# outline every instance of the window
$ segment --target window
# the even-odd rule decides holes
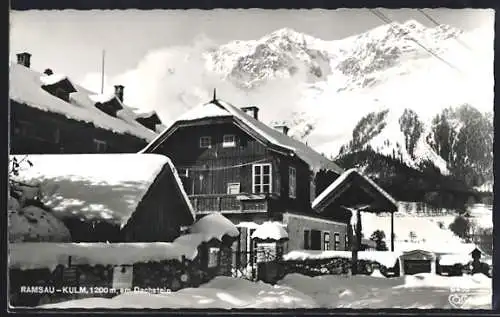
[[[308,230],[304,230],[304,244],[303,248],[306,250],[310,249],[310,231]]]
[[[340,234],[336,232],[334,234],[334,250],[338,250],[340,246]]]
[[[320,230],[311,230],[310,247],[311,250],[321,250],[322,248],[321,242],[322,240],[322,235]]]
[[[323,249],[326,250],[330,250],[330,233],[328,232],[324,232],[323,235]]]
[[[106,152],[107,148],[107,142],[102,140],[96,139],[93,140],[95,147],[96,151],[99,152]]]
[[[216,267],[218,266],[219,258],[219,248],[211,247],[210,249],[209,247],[208,262],[208,267],[211,268]]]
[[[200,148],[211,148],[211,137],[209,136],[202,136],[204,137],[200,137]]]
[[[272,189],[271,176],[271,164],[254,164],[253,167],[253,193],[270,193]]]
[[[345,249],[347,250],[349,247],[349,237],[347,233],[345,236]]]
[[[235,194],[239,194],[240,192],[240,183],[228,183],[227,186],[227,194],[231,194],[229,195]]]
[[[294,198],[296,198],[296,169],[293,167],[289,167],[289,197]]]
[[[224,148],[231,147],[235,147],[236,145],[236,140],[235,135],[224,135],[223,138],[223,146]]]

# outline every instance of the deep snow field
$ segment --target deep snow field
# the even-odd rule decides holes
[[[439,308],[491,309],[492,290],[491,279],[481,274],[458,277],[445,277],[427,273],[395,278],[385,278],[376,270],[372,276],[341,276],[335,275],[312,277],[296,274],[288,275],[275,286],[261,282],[252,282],[242,279],[226,277],[219,277],[197,288],[189,288],[170,293],[156,294],[133,292],[122,294],[110,299],[98,298],[89,298],[44,305],[39,307],[48,309],[81,308],[153,308],[196,309],[211,308],[234,309],[257,308],[273,309],[314,308],[366,308],[370,309],[389,308],[418,308],[422,309]],[[449,298],[458,293],[467,295],[465,303],[459,307],[453,307]]]

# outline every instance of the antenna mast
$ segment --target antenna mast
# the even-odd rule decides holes
[[[105,50],[103,50],[102,53],[102,67],[101,72],[102,70],[101,77],[101,94],[103,94],[104,86],[104,78],[105,56]]]

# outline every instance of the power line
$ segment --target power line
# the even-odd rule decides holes
[[[196,172],[197,171],[201,172],[206,171],[212,171],[225,170],[242,167],[262,162],[268,160],[266,159],[260,159],[262,160],[258,160],[240,164],[236,165],[227,166],[210,168],[200,168],[184,167],[180,166],[176,168],[181,169],[187,169],[187,170]]]
[[[436,26],[441,26],[442,24],[440,23],[429,14],[427,13],[422,9],[417,9],[417,10]],[[455,38],[456,41],[465,48],[470,51],[473,51],[473,49],[460,39],[459,38]]]
[[[423,49],[430,54],[435,58],[444,63],[451,68],[458,72],[458,73],[463,74],[461,70],[456,67],[452,64],[445,60],[422,44],[417,40],[411,36],[407,30],[402,29],[399,25],[395,24],[394,24],[404,32],[408,39],[414,42]],[[370,11],[371,12],[385,23],[389,24],[393,24],[395,22],[386,16],[381,12],[375,9],[369,9]]]

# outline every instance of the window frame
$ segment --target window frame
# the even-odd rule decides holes
[[[338,250],[338,249],[340,246],[340,233],[338,232],[334,232],[333,236],[334,240],[334,249],[332,250]]]
[[[208,251],[207,268],[215,268],[219,266],[220,264],[220,248],[216,247],[210,247],[209,246]]]
[[[330,249],[331,245],[330,232],[328,231],[323,231],[323,250],[325,251],[332,250]],[[326,237],[328,237],[328,242],[326,238]]]
[[[260,164],[253,164],[252,167],[252,193],[259,194],[273,193],[272,192],[273,188],[272,169],[272,164],[270,163],[262,163]],[[265,176],[269,176],[269,183],[264,183],[264,178]],[[269,167],[269,173],[264,174],[264,167]],[[260,182],[258,185],[256,182],[256,176],[260,176]],[[260,168],[260,172],[258,175],[256,172],[256,168],[258,167]],[[264,189],[265,185],[266,186],[270,187],[268,191],[264,191]],[[256,191],[256,187],[260,187],[260,188],[259,192]]]
[[[296,168],[292,166],[289,166],[288,174],[289,176],[289,197],[294,199],[296,198],[297,190],[297,177]],[[293,183],[292,181],[293,179]]]
[[[225,134],[224,136],[223,134],[223,138],[222,147],[225,148],[229,148],[236,147],[236,135],[232,134]],[[231,142],[227,142],[226,139],[226,137],[232,137],[232,141]]]
[[[211,136],[201,136],[199,139],[199,148],[203,148],[208,149],[212,148],[212,140]],[[208,140],[208,145],[204,145],[203,142],[203,140]]]

